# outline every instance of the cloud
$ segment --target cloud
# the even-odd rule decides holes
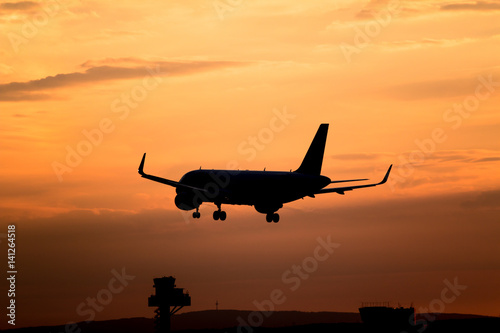
[[[373,19],[375,14],[380,11],[387,8],[388,4],[391,1],[387,0],[371,0],[356,14],[356,18],[361,19]]]
[[[492,162],[492,163],[500,161],[500,151],[496,150],[472,149],[470,150],[439,150],[434,152],[426,157],[424,162],[418,165],[425,165],[430,166],[451,168],[470,167],[470,163],[485,163]],[[403,155],[409,156],[412,152],[407,152]]]
[[[486,158],[481,158],[474,161],[475,162],[493,162],[500,161],[500,157],[488,157]]]
[[[138,304],[144,297],[144,285],[150,288],[151,279],[159,274],[174,274],[185,281],[182,285],[196,291],[202,301],[192,307],[199,311],[215,289],[228,304],[242,309],[271,290],[284,286],[281,279],[283,272],[313,254],[318,236],[324,239],[331,234],[331,241],[342,245],[301,288],[297,293],[309,293],[311,286],[316,285],[326,293],[334,294],[337,288],[348,290],[346,297],[357,299],[363,296],[365,290],[359,290],[361,284],[338,280],[341,275],[350,279],[355,276],[373,279],[372,273],[390,275],[376,278],[373,284],[380,284],[373,297],[383,297],[394,292],[392,286],[384,285],[383,281],[400,281],[399,272],[405,272],[415,281],[422,279],[422,273],[456,274],[471,270],[478,278],[466,281],[471,289],[481,287],[486,290],[497,284],[494,276],[483,274],[485,268],[498,268],[498,256],[490,255],[498,251],[498,212],[494,207],[478,210],[462,209],[461,202],[485,199],[473,191],[442,196],[392,198],[374,203],[362,202],[356,206],[330,207],[310,212],[297,211],[286,218],[286,228],[271,228],[250,210],[230,223],[220,224],[202,220],[196,223],[186,224],[177,211],[157,210],[145,210],[134,214],[109,210],[92,211],[77,209],[47,218],[26,218],[18,227],[24,246],[23,276],[25,287],[21,298],[26,304],[25,311],[35,313],[29,319],[33,325],[45,324],[50,316],[61,322],[77,319],[75,309],[88,296],[94,297],[106,284],[110,277],[109,270],[125,268],[127,273],[137,277],[118,298],[101,315],[100,320],[124,315],[124,304]],[[415,299],[422,304],[434,297],[435,289],[423,292],[422,299]],[[293,309],[305,301],[302,297],[293,297],[286,305]],[[320,307],[332,306],[332,299],[305,299],[308,302],[320,302]],[[238,293],[248,280],[252,288],[243,294]],[[486,195],[492,199],[500,194],[497,189]],[[335,306],[342,306],[343,300],[335,299]],[[423,284],[433,281],[426,275]],[[141,310],[132,306],[132,312]],[[62,295],[54,299],[53,294]]]
[[[186,75],[235,66],[244,64],[240,62],[218,61],[157,61],[157,62],[131,58],[125,58],[114,61],[110,59],[105,60],[103,65],[95,65],[91,62],[84,63],[81,67],[88,68],[83,72],[77,72],[58,74],[39,79],[22,82],[12,82],[4,84],[0,84],[0,101],[25,101],[42,100],[52,98],[52,96],[46,93],[39,93],[43,91],[113,80],[124,80],[144,77],[149,75],[166,76],[171,76]]]
[[[407,2],[386,0],[372,0],[367,2],[365,6],[355,14],[355,19],[362,20],[372,20],[376,14],[386,9],[392,5],[396,8],[400,17],[407,16],[412,16],[430,14],[439,11],[493,11],[500,10],[500,3],[492,1],[457,2],[445,4],[440,4],[439,1],[411,1]]]
[[[413,189],[420,188],[420,190],[431,191],[434,193],[461,190],[464,188],[481,188],[481,186],[492,186],[498,183],[498,178],[493,176],[498,168],[500,160],[500,150],[474,149],[470,150],[439,150],[430,154],[426,154],[423,160],[413,163],[409,162],[411,156],[416,150],[403,153],[396,159],[399,163],[395,165],[393,173],[390,179],[391,187],[398,189]]]
[[[0,63],[0,73],[3,74],[10,74],[14,72],[13,67],[10,66],[2,63]]]
[[[104,40],[113,39],[121,37],[132,38],[134,37],[147,35],[147,31],[135,30],[119,30],[107,29],[103,29],[98,32],[91,32],[88,34],[83,34],[72,36],[75,41],[89,41]]]
[[[95,60],[90,60],[86,61],[79,66],[87,69],[89,68],[103,66],[127,67],[144,66],[151,66],[151,64],[158,64],[164,62],[164,60],[160,59],[155,62],[155,60],[148,60],[140,58],[130,57],[123,57],[119,58],[107,58]]]
[[[465,96],[474,95],[477,87],[481,84],[480,77],[484,77],[484,75],[478,75],[473,77],[466,77],[447,79],[416,82],[394,86],[383,90],[383,92],[394,98],[398,98],[404,100],[410,100],[434,98],[442,99],[448,97]],[[496,78],[497,74],[495,72],[491,77]]]
[[[35,101],[39,101],[56,99],[47,94],[33,93],[25,93],[21,92],[10,95],[7,95],[3,96],[1,92],[1,86],[0,89],[0,102],[4,101],[6,102],[10,102]]]
[[[446,150],[444,151],[437,151],[435,152],[427,158],[430,161],[434,161],[438,163],[455,161],[456,162],[468,163],[474,161],[474,157],[482,152],[471,150]]]
[[[439,8],[442,10],[450,10],[448,11],[456,10],[454,11],[461,10],[487,11],[496,10],[500,10],[500,3],[496,2],[486,1],[477,1],[474,3],[453,3],[445,5],[443,5]]]
[[[440,164],[444,162],[475,163],[494,162],[500,161],[500,151],[495,150],[475,149],[469,150],[438,150],[426,157],[426,162],[429,164]],[[331,155],[330,158],[338,160],[357,162],[360,161],[369,161],[378,159],[391,158],[395,157],[394,153],[382,153],[352,153]],[[410,155],[411,151],[406,152],[402,155]]]
[[[371,160],[378,159],[385,156],[387,156],[390,154],[380,153],[352,153],[348,154],[336,154],[331,156],[332,159],[343,160],[351,160],[349,161],[355,160],[353,161],[362,160]]]
[[[500,200],[500,190],[493,190],[489,191],[485,191],[478,194],[474,199],[461,202],[461,207],[465,209],[472,208],[472,209],[485,208],[490,208],[496,210],[500,208],[499,204]]]
[[[419,40],[404,40],[385,42],[381,42],[380,45],[387,48],[397,50],[416,49],[426,47],[452,47],[463,44],[473,42],[475,39],[468,38],[446,39],[423,38]]]
[[[30,10],[34,8],[39,6],[38,3],[31,1],[22,1],[20,2],[8,2],[0,4],[0,9],[3,11],[19,11]]]

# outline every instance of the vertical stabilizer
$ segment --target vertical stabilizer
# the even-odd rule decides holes
[[[306,174],[315,175],[320,175],[324,153],[329,124],[321,124],[301,164],[299,168],[295,172]]]

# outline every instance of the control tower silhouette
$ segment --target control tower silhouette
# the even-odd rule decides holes
[[[151,295],[148,299],[148,307],[156,307],[154,321],[156,333],[166,333],[170,332],[170,317],[173,315],[185,306],[191,306],[191,298],[188,293],[183,291],[183,288],[176,288],[175,282],[175,278],[171,276],[168,277],[156,278],[154,280],[155,295]],[[174,307],[171,310],[170,307]]]

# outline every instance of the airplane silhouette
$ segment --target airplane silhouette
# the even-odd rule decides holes
[[[221,204],[254,206],[257,211],[266,215],[266,222],[279,222],[278,210],[285,204],[308,196],[314,198],[316,194],[329,193],[337,193],[342,195],[347,191],[384,184],[388,179],[392,166],[390,166],[381,182],[372,184],[329,188],[325,188],[328,184],[337,183],[363,181],[368,179],[337,180],[332,182],[330,178],[321,175],[321,169],[329,124],[321,124],[301,164],[297,170],[288,172],[284,171],[212,170],[202,169],[190,171],[183,176],[178,182],[144,173],[145,152],[137,172],[144,178],[175,187],[176,191],[175,204],[179,209],[188,211],[194,209],[193,218],[200,218],[199,207],[203,202],[213,202],[218,208],[213,214],[213,219],[225,221],[227,212],[221,210]]]

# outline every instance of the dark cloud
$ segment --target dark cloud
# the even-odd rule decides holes
[[[379,11],[385,7],[387,7],[389,0],[371,0],[365,5],[363,9],[362,9],[357,13],[355,17],[359,19],[373,19],[375,14]]]
[[[428,157],[429,160],[434,160],[439,163],[444,162],[449,162],[453,161],[458,162],[469,162],[473,161],[475,156],[480,153],[476,151],[470,150],[472,151],[462,150],[446,150],[442,151],[437,151]]]
[[[112,276],[109,271],[124,267],[127,273],[136,277],[99,316],[98,320],[141,314],[149,309],[140,307],[153,278],[165,274],[174,274],[200,301],[192,306],[194,310],[202,310],[215,289],[230,307],[243,308],[250,306],[255,299],[264,299],[274,288],[286,288],[281,279],[284,272],[313,254],[318,237],[324,238],[330,235],[332,242],[342,244],[301,287],[286,305],[292,309],[320,302],[320,306],[348,306],[337,298],[315,299],[301,298],[316,285],[326,293],[334,294],[337,288],[349,289],[346,298],[364,298],[361,282],[352,284],[338,280],[339,276],[373,279],[371,273],[384,274],[372,281],[377,287],[372,295],[377,298],[386,296],[403,297],[408,295],[383,285],[384,280],[401,282],[401,271],[411,278],[404,284],[414,288],[414,283],[424,277],[424,272],[446,272],[443,278],[457,276],[462,282],[464,270],[474,272],[478,278],[466,281],[471,290],[482,287],[486,289],[498,285],[494,277],[484,275],[484,270],[498,267],[498,240],[498,211],[492,205],[500,199],[500,189],[483,193],[468,192],[418,198],[393,196],[371,203],[348,204],[353,195],[335,196],[330,200],[343,200],[347,205],[307,211],[284,209],[281,225],[267,225],[260,215],[248,207],[238,213],[238,209],[231,207],[231,222],[215,223],[206,215],[199,221],[185,222],[178,211],[159,209],[133,213],[103,209],[96,211],[77,209],[45,218],[27,218],[17,224],[19,252],[23,260],[22,287],[18,296],[23,313],[33,313],[23,324],[39,325],[47,323],[48,318],[57,322],[82,321],[74,309],[83,301],[105,287]],[[413,300],[424,305],[435,296],[435,290],[418,289],[422,295]],[[467,209],[459,204],[467,201],[491,204],[481,210]],[[420,283],[425,284],[433,281],[428,275]],[[132,304],[128,313],[124,303]]]
[[[40,79],[23,82],[13,82],[4,84],[0,84],[0,101],[27,101],[48,99],[52,97],[45,93],[39,93],[39,91],[49,90],[112,80],[124,80],[145,77],[150,75],[157,76],[169,76],[186,75],[240,65],[243,63],[223,61],[160,61],[156,62],[130,58],[126,58],[129,64],[123,64],[123,59],[119,59],[115,62],[121,65],[102,65],[90,67],[92,63],[87,62],[81,65],[88,68],[83,72],[78,72],[59,74]],[[112,59],[108,59],[106,63],[111,63]],[[134,66],[126,66],[132,64]]]
[[[496,150],[444,150],[440,151],[436,151],[431,154],[426,155],[425,160],[417,165],[433,166],[439,167],[444,166],[450,170],[451,168],[456,169],[465,167],[469,167],[470,163],[478,163],[495,162],[500,161],[499,152]],[[410,156],[413,151],[409,151],[402,154],[404,156]]]
[[[443,5],[439,8],[442,10],[470,10],[481,11],[500,10],[500,3],[496,2],[486,1],[477,1],[474,3],[453,3],[445,5]]]
[[[4,97],[0,91],[0,102],[3,101],[9,102],[28,101],[37,101],[53,99],[50,95],[46,94],[32,93],[17,93],[9,95],[5,95]],[[0,90],[1,92],[1,87]]]
[[[481,158],[474,161],[475,162],[491,162],[500,161],[500,157],[487,157],[485,158]]]
[[[437,162],[439,163],[446,162],[460,162],[464,163],[479,162],[493,162],[500,161],[499,151],[495,150],[475,150],[438,150],[426,156],[426,160],[433,163]],[[338,160],[349,161],[375,160],[389,157],[394,158],[395,155],[391,153],[350,153],[348,154],[339,154],[331,155],[330,158]],[[403,155],[408,156],[413,152],[411,151],[403,152]]]
[[[487,162],[493,162],[500,161],[500,157],[498,157],[499,151],[489,150],[445,150],[441,151],[436,151],[426,159],[436,161],[439,163],[448,162],[474,163]]]
[[[30,1],[22,1],[20,2],[8,2],[0,4],[0,9],[4,11],[17,11],[28,10],[33,8],[38,7],[38,3]]]
[[[498,210],[500,209],[500,190],[493,190],[489,191],[484,191],[479,193],[476,197],[471,200],[462,201],[461,207],[465,209],[473,208],[471,209],[486,208],[490,208]]]
[[[413,163],[408,162],[410,157],[416,150],[402,153],[395,161],[400,161],[395,163],[394,171],[389,179],[389,184],[392,189],[406,189],[415,188],[419,186],[425,186],[430,189],[436,186],[443,186],[448,183],[452,186],[461,182],[476,182],[480,176],[469,171],[479,168],[473,163],[483,163],[482,168],[486,167],[492,169],[496,168],[500,159],[498,150],[488,150],[479,149],[475,150],[448,150],[436,151],[431,154],[426,154],[423,160]],[[410,172],[409,176],[403,176],[406,172]],[[467,170],[465,174],[461,172],[465,170]],[[407,162],[403,164],[403,160]],[[415,169],[415,172],[410,171]]]

